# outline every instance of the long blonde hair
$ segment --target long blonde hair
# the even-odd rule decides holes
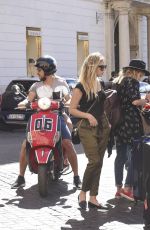
[[[142,71],[130,68],[126,68],[128,69],[124,69],[125,74],[127,77],[131,77],[137,80],[139,80],[139,73],[141,73],[140,77],[141,79],[143,75]]]
[[[96,97],[97,91],[97,78],[96,71],[98,67],[99,64],[104,61],[104,58],[102,54],[98,52],[94,52],[94,53],[89,54],[84,61],[82,67],[81,66],[81,71],[79,76],[79,80],[82,84],[85,91],[88,97],[88,101],[94,93],[95,98]]]
[[[129,77],[133,78],[137,80],[140,80],[138,79],[139,77],[139,72],[141,72],[141,77],[140,75],[141,79],[143,75],[141,71],[139,70],[134,69],[130,68],[123,68],[123,69],[119,71],[118,77],[117,77],[113,80],[113,84],[114,83],[120,84],[123,78],[125,77]]]
[[[121,69],[118,74],[118,78],[117,76],[113,81],[113,83],[120,84],[123,78],[125,77],[123,69]]]

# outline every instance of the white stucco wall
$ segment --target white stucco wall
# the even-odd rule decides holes
[[[1,92],[12,78],[25,77],[27,73],[26,66],[26,27],[37,27],[41,28],[42,34],[42,54],[49,54],[55,57],[58,63],[58,74],[68,77],[77,77],[77,32],[87,32],[89,35],[89,52],[98,51],[104,52],[105,49],[104,44],[104,25],[103,20],[96,25],[96,11],[103,11],[103,4],[101,7],[101,0],[60,0],[0,0],[0,90]]]
[[[147,61],[147,21],[146,17],[143,16],[142,18],[141,29],[141,38],[142,52],[142,58],[147,64],[148,59]]]
[[[27,75],[26,60],[26,27],[34,27],[41,28],[42,34],[42,54],[49,54],[55,57],[58,63],[58,74],[65,77],[77,77],[77,32],[85,32],[89,34],[89,52],[100,51],[105,55],[107,48],[105,45],[105,34],[104,9],[103,0],[29,0],[0,0],[0,94],[4,89],[5,87],[12,79],[25,77]],[[146,24],[145,19],[143,19],[142,23],[140,40],[141,39],[141,56],[147,63]],[[96,12],[101,13],[99,22],[96,24]],[[142,2],[147,0],[138,0]]]

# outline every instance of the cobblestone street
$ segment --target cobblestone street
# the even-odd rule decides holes
[[[9,133],[9,137],[11,141],[8,146],[6,143],[8,133],[4,132],[0,132],[0,142],[3,152],[1,149],[0,184],[0,229],[5,230],[66,230],[70,229],[77,230],[88,230],[86,229],[95,230],[143,230],[142,209],[142,203],[135,204],[124,199],[123,198],[119,200],[114,199],[115,190],[114,181],[113,164],[115,156],[115,150],[110,158],[107,158],[107,153],[106,153],[101,177],[99,199],[104,205],[107,201],[109,207],[108,211],[93,210],[81,211],[78,206],[77,198],[79,191],[75,189],[72,183],[73,174],[72,173],[62,177],[59,182],[52,183],[49,188],[48,198],[41,198],[38,193],[37,180],[37,175],[31,174],[27,169],[26,176],[26,186],[24,189],[16,191],[10,189],[10,184],[14,182],[18,174],[18,169],[19,165],[17,161],[19,157],[19,150],[21,141],[24,136],[24,133]],[[81,147],[76,145],[76,148],[78,153],[79,171],[82,179],[84,169],[86,164],[86,160]],[[13,151],[18,151],[14,157]]]

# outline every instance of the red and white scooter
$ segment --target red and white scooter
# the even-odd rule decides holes
[[[40,100],[27,104],[25,108],[36,110],[36,112],[32,114],[28,122],[27,127],[27,144],[26,148],[27,160],[30,172],[38,174],[38,182],[39,192],[42,197],[47,196],[48,191],[48,187],[49,181],[57,180],[63,172],[63,161],[64,163],[63,154],[62,142],[61,135],[61,123],[59,114],[60,112],[61,102],[57,101],[52,101],[47,97],[39,99]],[[17,108],[22,108],[21,106]]]

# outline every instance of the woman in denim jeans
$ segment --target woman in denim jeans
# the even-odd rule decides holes
[[[124,76],[121,81],[118,85],[117,91],[120,98],[121,107],[122,113],[122,119],[120,124],[116,132],[116,147],[117,155],[115,161],[115,179],[117,190],[115,197],[118,198],[122,196],[132,201],[134,200],[132,189],[133,183],[133,175],[132,154],[132,150],[133,140],[140,138],[143,134],[143,130],[142,123],[140,115],[139,108],[149,102],[149,95],[146,95],[146,99],[141,99],[140,95],[139,86],[139,81],[144,75],[148,75],[150,74],[146,69],[146,64],[142,60],[134,59],[129,64],[129,66],[123,68]],[[123,174],[124,166],[126,166],[127,174],[125,182],[124,189],[122,188],[123,184]]]
[[[130,193],[131,190],[132,192],[133,179],[133,171],[132,156],[132,145],[124,143],[120,143],[118,139],[118,142],[116,139],[116,145],[117,155],[115,161],[115,180],[117,188],[117,191],[115,195],[116,198],[120,198],[121,195],[124,196],[124,192],[127,191],[129,191],[129,194],[128,199],[132,201],[134,200],[132,193],[133,192]],[[127,173],[125,181],[124,190],[122,189],[123,183],[122,185],[123,180],[123,176],[124,166],[126,167]]]

